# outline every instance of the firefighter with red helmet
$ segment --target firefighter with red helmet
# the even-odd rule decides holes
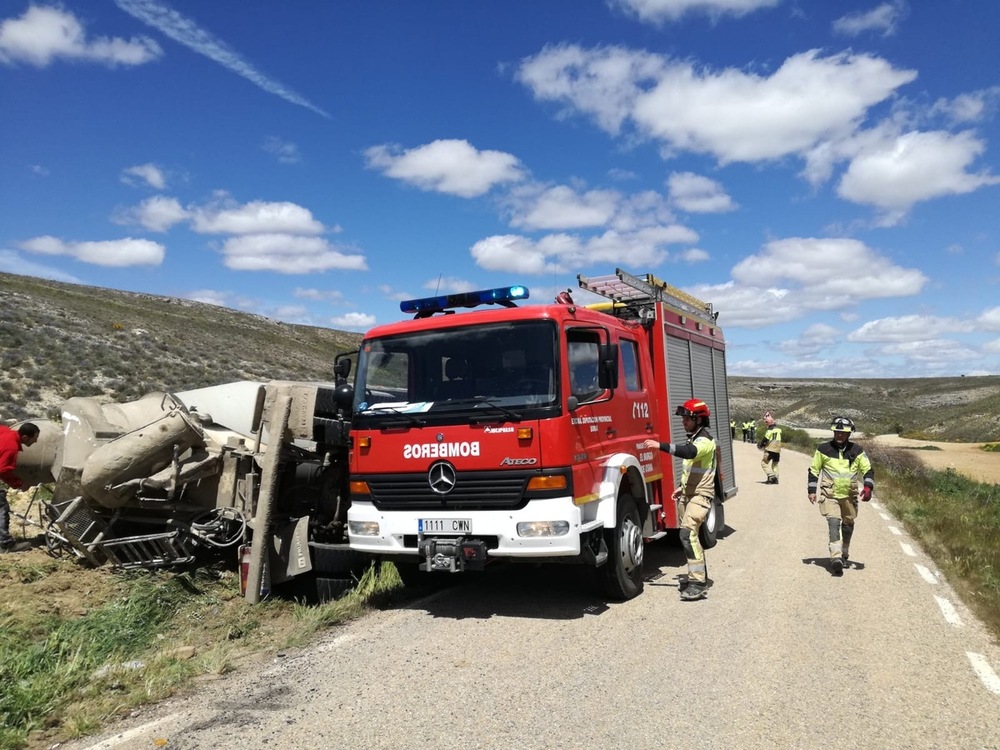
[[[662,443],[649,438],[642,444],[646,448],[656,448],[683,459],[680,485],[671,496],[678,504],[678,515],[681,520],[679,532],[681,543],[685,551],[688,570],[687,585],[681,588],[680,596],[682,600],[691,601],[705,598],[707,585],[707,567],[704,550],[699,539],[699,529],[709,514],[714,500],[717,460],[716,441],[708,430],[710,413],[707,403],[698,399],[689,399],[677,408],[675,413],[682,417],[684,428],[688,438],[686,444]]]
[[[849,558],[849,549],[857,516],[859,499],[867,503],[871,498],[875,482],[872,465],[861,447],[849,439],[855,430],[854,422],[850,418],[841,416],[832,419],[833,440],[818,445],[809,469],[807,490],[810,503],[815,504],[817,500],[817,490],[820,496],[819,507],[828,524],[831,571],[834,576],[841,576]]]

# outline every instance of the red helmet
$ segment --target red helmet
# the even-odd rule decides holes
[[[697,399],[689,399],[676,408],[675,414],[681,416],[688,416],[696,419],[700,417],[708,418],[710,415],[710,410],[705,402]]]

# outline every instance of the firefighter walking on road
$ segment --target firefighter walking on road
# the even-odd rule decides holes
[[[779,463],[782,438],[781,428],[776,423],[770,411],[764,413],[763,418],[767,428],[757,447],[764,452],[761,467],[766,476],[765,484],[778,484]]]
[[[849,560],[849,550],[858,512],[858,501],[869,502],[875,485],[873,466],[861,447],[849,439],[855,428],[853,421],[847,417],[836,417],[832,422],[833,439],[818,446],[809,469],[807,490],[810,503],[815,504],[819,493],[819,507],[828,524],[831,573],[835,576],[841,576]]]
[[[680,485],[671,496],[677,502],[680,521],[679,537],[686,555],[688,572],[687,585],[681,588],[680,596],[682,600],[691,601],[705,598],[707,585],[707,565],[699,537],[700,528],[710,512],[714,499],[717,462],[716,441],[708,430],[710,411],[705,402],[697,399],[690,399],[676,409],[675,414],[681,416],[688,439],[685,444],[663,443],[648,438],[643,444],[648,449],[656,448],[683,459]]]

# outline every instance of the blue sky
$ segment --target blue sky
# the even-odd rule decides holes
[[[714,304],[729,343],[730,374],[777,377],[904,377],[1000,373],[1000,4],[993,0],[855,2],[848,0],[458,0],[268,3],[116,0],[37,3],[6,0],[0,11],[0,270],[84,284],[202,300],[290,322],[358,331],[401,318],[400,299],[517,283],[528,285],[533,302],[547,302],[561,289],[576,288],[576,273],[650,272]]]

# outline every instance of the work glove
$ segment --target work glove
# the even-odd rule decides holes
[[[861,501],[866,502],[871,500],[872,493],[872,489],[868,486],[864,486],[859,493],[859,497]]]

